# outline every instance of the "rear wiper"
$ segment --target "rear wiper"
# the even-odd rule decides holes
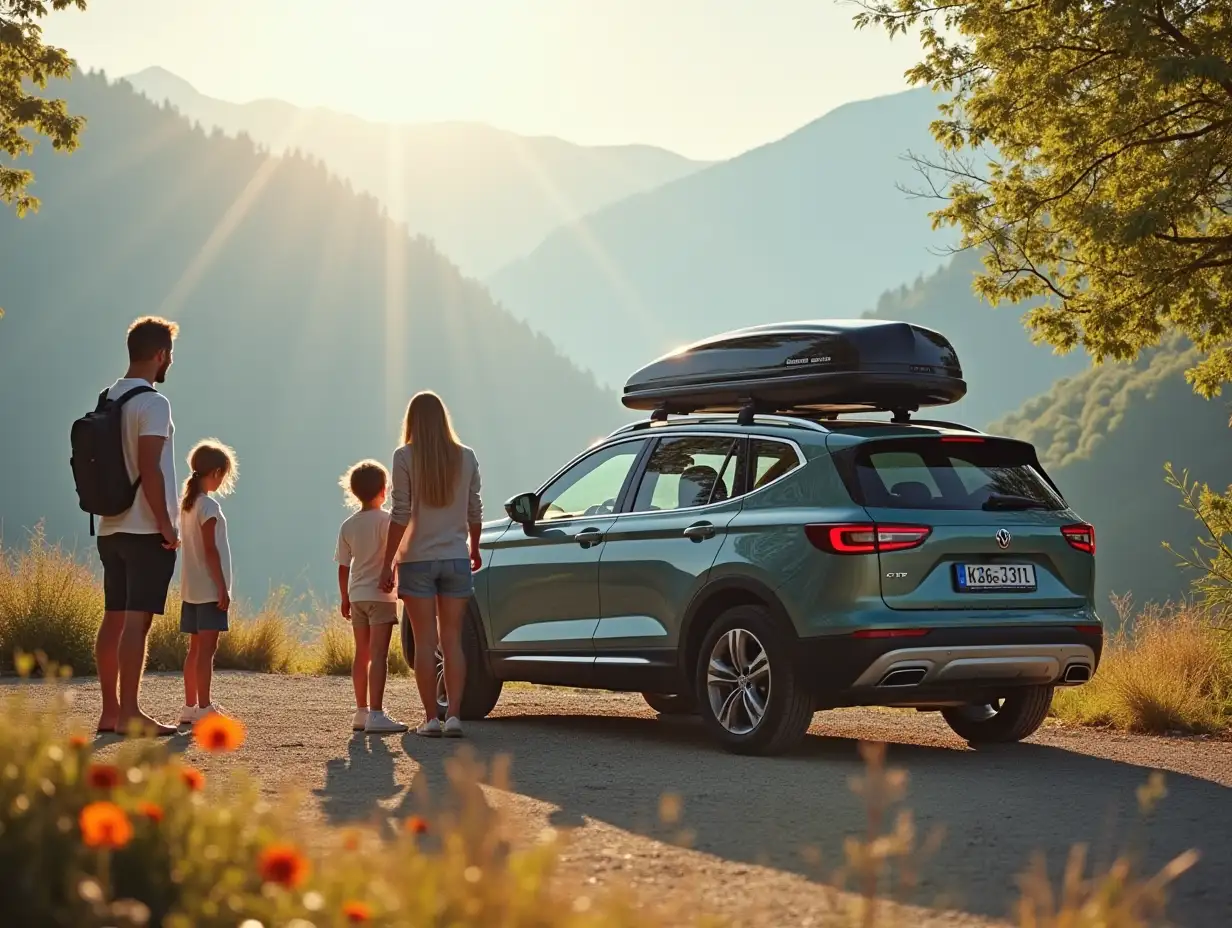
[[[982,505],[983,510],[1015,510],[1044,509],[1048,508],[1047,504],[1032,498],[1018,495],[998,494],[991,494]]]

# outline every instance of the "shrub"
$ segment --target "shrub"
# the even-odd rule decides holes
[[[1120,600],[1117,607],[1122,616],[1121,630],[1108,638],[1098,673],[1084,686],[1057,690],[1052,712],[1063,721],[1089,725],[1106,725],[1133,732],[1162,733],[1171,731],[1208,732],[1223,729],[1232,721],[1232,649],[1226,633],[1217,626],[1208,610],[1198,606],[1151,606],[1131,616],[1128,600]]]
[[[60,664],[70,666],[79,674],[95,673],[93,647],[103,612],[102,590],[92,571],[60,546],[49,544],[40,525],[32,531],[26,549],[19,551],[0,549],[0,672],[12,672],[15,651],[42,652]]]

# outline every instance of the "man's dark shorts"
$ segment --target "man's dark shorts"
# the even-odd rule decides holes
[[[128,611],[159,615],[164,614],[169,590],[175,572],[176,552],[164,549],[162,535],[117,533],[98,537],[98,552],[103,565],[105,610],[109,612]]]

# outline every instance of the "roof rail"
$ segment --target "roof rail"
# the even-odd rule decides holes
[[[613,435],[646,429],[658,426],[715,423],[745,425],[739,413],[700,413],[674,416],[669,419],[665,416],[655,416],[622,426],[613,432]],[[770,414],[760,415],[754,417],[753,424],[757,424],[799,428],[828,433],[824,425],[814,420],[802,417]]]

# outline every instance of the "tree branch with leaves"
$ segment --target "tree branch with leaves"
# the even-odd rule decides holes
[[[75,63],[64,50],[44,43],[39,22],[51,12],[71,8],[86,10],[86,0],[0,0],[0,153],[8,157],[0,162],[0,202],[12,207],[20,217],[38,208],[38,200],[27,191],[33,177],[30,171],[12,166],[18,159],[31,153],[35,147],[29,131],[49,139],[56,150],[73,151],[85,119],[69,114],[63,100],[45,98],[31,90],[45,89],[50,79],[71,77]]]
[[[961,229],[960,248],[980,248],[985,266],[975,289],[992,303],[1044,299],[1026,318],[1036,338],[1065,351],[1080,345],[1096,359],[1130,360],[1172,331],[1187,335],[1203,356],[1186,375],[1197,392],[1210,397],[1232,379],[1232,0],[1119,0],[1115,3],[1018,0],[858,0],[857,27],[881,26],[892,36],[918,32],[925,56],[906,76],[946,95],[932,129],[943,150],[940,158],[916,160],[941,204],[933,223]]]

